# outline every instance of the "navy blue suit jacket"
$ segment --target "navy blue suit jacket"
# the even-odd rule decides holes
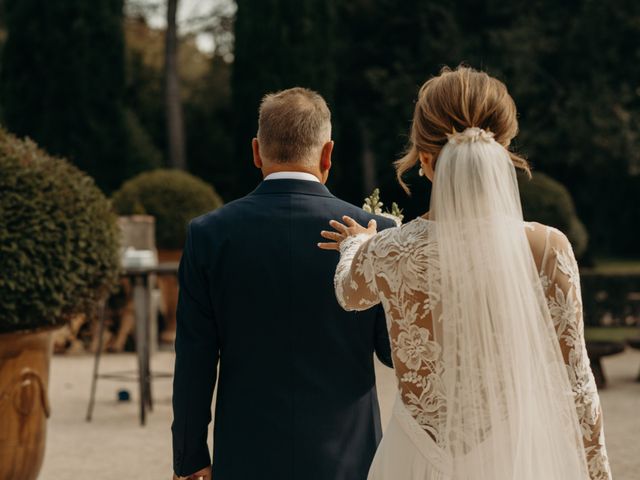
[[[217,390],[214,432],[213,479],[218,480],[364,480],[381,436],[381,429],[373,360],[374,351],[383,362],[391,367],[391,356],[384,315],[379,306],[361,313],[343,311],[336,301],[333,284],[338,252],[319,250],[320,230],[329,229],[328,221],[348,215],[365,225],[373,216],[333,196],[321,183],[301,180],[270,180],[262,182],[253,193],[191,222],[179,272],[180,287],[173,401],[174,419],[172,425],[175,473],[186,476],[210,464],[206,432],[211,419],[211,401],[217,379]],[[379,229],[394,226],[392,221],[377,216]]]

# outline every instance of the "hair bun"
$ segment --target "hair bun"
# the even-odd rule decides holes
[[[470,127],[461,132],[458,132],[454,129],[452,133],[447,133],[448,143],[453,144],[457,144],[474,143],[480,141],[487,143],[495,142],[494,133],[478,127]]]

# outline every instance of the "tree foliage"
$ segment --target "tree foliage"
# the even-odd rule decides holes
[[[181,38],[178,60],[181,82],[185,121],[187,161],[189,171],[215,185],[233,184],[232,171],[232,125],[231,120],[230,65],[215,53],[211,58],[198,50],[193,36],[186,36]],[[163,98],[164,32],[150,28],[142,17],[128,19],[125,23],[126,53],[126,77],[125,104],[134,112],[142,127],[149,135],[154,146],[161,152],[167,152],[165,113]],[[169,160],[164,155],[160,163],[167,165]]]
[[[312,0],[277,0],[266,2],[259,0],[238,0],[235,26],[235,44],[232,86],[235,139],[234,148],[235,176],[233,184],[227,185],[222,195],[236,197],[246,193],[256,185],[260,178],[251,161],[251,140],[257,132],[257,115],[260,99],[266,93],[296,86],[302,86],[316,90],[331,103],[335,81],[335,68],[333,52],[335,12],[334,1],[319,2]]]
[[[145,214],[154,216],[156,228],[156,243],[158,248],[167,249],[181,249],[184,244],[186,233],[186,228],[190,220],[195,217],[215,209],[222,205],[222,200],[211,186],[205,182],[181,170],[169,170],[160,169],[140,174],[124,183],[121,188],[113,195],[113,205],[118,214],[123,215]]]
[[[126,112],[123,101],[125,80],[124,61],[124,41],[122,25],[122,0],[100,0],[89,2],[82,0],[64,0],[43,3],[36,0],[6,0],[5,4],[8,35],[2,57],[1,101],[3,105],[4,119],[10,129],[20,135],[29,135],[54,154],[64,156],[95,178],[99,186],[108,191],[117,187],[128,172],[146,168],[156,160],[147,157],[144,150],[136,150],[146,142],[132,136],[128,128],[136,122]]]
[[[232,7],[195,19],[193,25],[209,28],[225,46],[210,58],[198,51],[192,35],[182,36],[179,57],[189,170],[214,184],[227,201],[245,194],[261,179],[251,162],[250,140],[256,133],[258,104],[264,93],[298,85],[313,88],[326,97],[333,113],[334,163],[329,185],[335,193],[356,204],[377,185],[386,198],[398,200],[409,218],[426,210],[431,186],[412,171],[408,176],[414,195],[407,199],[395,180],[392,163],[404,150],[418,86],[444,66],[464,63],[487,71],[505,82],[519,107],[520,132],[514,146],[529,158],[534,167],[566,185],[589,232],[591,249],[598,254],[637,255],[636,239],[640,233],[640,209],[631,207],[640,202],[640,3],[630,0],[591,0],[508,2],[493,0],[403,0],[325,0],[237,0],[233,72],[230,65]],[[125,71],[120,68],[123,58],[119,17],[122,0],[59,0],[39,9],[37,0],[1,0],[7,7],[9,35],[0,73],[0,112],[15,131],[30,134],[54,152],[66,154],[107,188],[137,172],[167,162],[167,148],[162,78],[164,34],[141,23],[127,22]],[[156,0],[135,5],[162,7]]]
[[[581,257],[586,251],[588,244],[588,234],[583,224],[577,216],[573,200],[567,189],[560,183],[548,176],[540,172],[536,172],[531,179],[524,175],[519,175],[519,186],[522,203],[524,220],[529,221],[534,221],[557,228],[566,234],[572,245],[577,257]]]
[[[430,186],[413,174],[408,177],[414,188],[414,197],[405,200],[395,181],[392,163],[404,149],[418,87],[444,65],[454,66],[463,63],[485,70],[506,83],[520,111],[520,132],[514,146],[528,157],[535,168],[565,183],[576,202],[577,213],[589,229],[593,250],[610,254],[637,255],[637,237],[640,233],[640,209],[632,208],[640,199],[640,62],[640,4],[629,0],[598,2],[591,0],[514,2],[455,0],[446,3],[431,1],[356,0],[337,3],[336,75],[334,117],[337,128],[334,183],[336,192],[354,202],[362,196],[364,165],[359,159],[368,154],[376,158],[376,182],[387,197],[398,199],[410,217],[425,210]]]

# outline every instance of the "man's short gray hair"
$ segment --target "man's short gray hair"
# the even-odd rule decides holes
[[[265,95],[262,100],[259,111],[259,126],[257,136],[262,157],[270,161],[280,163],[305,163],[315,161],[316,151],[318,156],[323,145],[331,139],[331,115],[325,100],[317,92],[304,88],[297,87]]]

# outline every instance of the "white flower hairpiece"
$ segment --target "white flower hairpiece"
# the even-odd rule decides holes
[[[487,143],[495,141],[494,137],[494,133],[477,127],[470,127],[461,132],[457,132],[454,128],[453,133],[447,134],[448,142],[454,144],[473,143],[479,141]]]

